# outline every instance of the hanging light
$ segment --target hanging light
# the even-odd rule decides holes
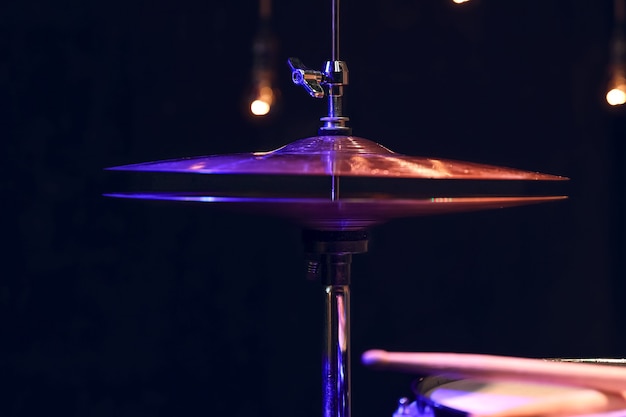
[[[265,116],[269,113],[274,102],[274,93],[271,86],[260,86],[257,89],[256,94],[254,95],[250,104],[250,111],[253,115],[258,116]]]
[[[626,103],[626,78],[623,73],[615,73],[608,85],[608,91],[606,94],[606,100],[609,105],[613,106],[622,105]]]
[[[611,42],[609,75],[610,79],[607,87],[606,100],[609,105],[614,106],[622,105],[626,104],[626,52],[624,36],[625,12],[625,5],[624,0],[614,0],[614,21],[613,36]]]
[[[276,95],[272,86],[272,78],[273,74],[269,74],[264,71],[260,71],[254,75],[252,93],[250,96],[250,108],[249,106],[250,113],[255,116],[266,116],[271,111],[276,99]]]
[[[253,49],[252,84],[251,93],[248,97],[248,110],[253,116],[260,117],[268,115],[271,111],[275,103],[278,91],[275,86],[275,58],[277,46],[277,42],[271,31],[270,19],[271,17],[271,0],[259,0],[259,29],[253,43]]]

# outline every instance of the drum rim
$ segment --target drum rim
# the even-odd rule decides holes
[[[470,413],[447,406],[438,403],[426,395],[427,392],[442,385],[456,381],[462,380],[465,378],[455,378],[438,375],[422,376],[412,382],[411,389],[415,397],[418,410],[422,413],[428,408],[432,409],[432,414],[436,417],[467,417]],[[565,362],[588,363],[617,366],[626,366],[626,358],[543,358],[547,361]]]

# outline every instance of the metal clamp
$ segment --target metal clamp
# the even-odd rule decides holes
[[[295,84],[300,85],[313,97],[318,98],[323,98],[325,94],[322,84],[324,80],[324,75],[319,71],[312,70],[304,66],[304,64],[297,58],[289,58],[288,63],[292,71],[292,80]]]
[[[292,71],[292,80],[295,84],[303,86],[311,96],[318,98],[322,98],[327,94],[322,86],[328,86],[328,96],[343,96],[343,86],[348,85],[348,70],[345,61],[326,61],[323,72],[314,70],[308,68],[297,58],[292,57],[288,59],[288,63]]]
[[[348,84],[348,70],[345,61],[326,61],[323,72],[309,69],[297,58],[289,58],[288,63],[292,71],[292,80],[295,84],[303,86],[312,97],[321,98],[328,96],[329,100],[328,107],[328,116],[320,119],[324,124],[320,129],[320,134],[340,135],[347,134],[351,134],[351,129],[345,125],[350,119],[343,115],[343,96],[344,86]]]

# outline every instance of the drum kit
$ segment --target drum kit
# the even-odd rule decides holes
[[[321,71],[311,70],[295,58],[289,59],[293,83],[302,86],[312,97],[328,99],[328,115],[320,119],[322,123],[317,136],[297,140],[273,151],[194,157],[121,166],[108,169],[119,171],[156,174],[173,173],[200,178],[235,179],[237,186],[220,190],[205,185],[199,189],[149,190],[110,193],[106,196],[137,199],[200,202],[228,210],[282,217],[302,227],[307,259],[307,274],[322,281],[325,296],[322,393],[324,417],[349,417],[351,409],[350,293],[352,255],[368,251],[368,229],[396,218],[492,209],[563,200],[567,196],[542,193],[512,193],[508,184],[524,184],[524,191],[539,183],[557,183],[568,179],[560,176],[461,161],[409,156],[396,153],[373,141],[353,136],[342,107],[344,88],[348,83],[348,70],[345,62],[339,59],[339,0],[332,0],[332,56]],[[479,409],[455,408],[454,397],[468,398],[467,392],[488,386],[479,378],[465,385],[448,378],[450,374],[439,372],[442,368],[421,366],[420,375],[436,374],[419,381],[414,388],[417,398],[413,403],[403,398],[396,414],[417,417],[453,411],[459,414],[499,414],[505,408]],[[530,384],[540,381],[525,382],[521,393],[511,394],[514,388],[499,381],[491,382],[491,391],[482,393],[478,403],[487,403],[508,398],[513,406],[518,405],[521,397],[528,401]],[[413,372],[416,368],[412,358],[391,368]],[[389,361],[374,360],[371,354],[363,361],[380,367],[389,366]],[[398,191],[397,181],[403,181],[405,192]],[[570,390],[589,390],[598,387],[572,387]],[[368,184],[376,184],[383,189],[368,189]],[[282,186],[281,181],[290,184],[297,183],[295,187]],[[552,395],[544,390],[537,396]],[[361,181],[356,191],[350,187]],[[314,186],[311,178],[322,182]],[[461,377],[474,376],[460,373]],[[564,362],[560,366],[572,365]]]

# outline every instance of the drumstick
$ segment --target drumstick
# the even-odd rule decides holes
[[[389,352],[381,350],[368,350],[362,356],[362,363],[376,368],[423,374],[436,374],[444,376],[464,378],[468,377],[486,380],[508,380],[551,384],[589,388],[610,393],[615,393],[621,396],[626,395],[626,367],[622,367],[587,363],[562,362],[538,359],[479,354],[415,352]]]

